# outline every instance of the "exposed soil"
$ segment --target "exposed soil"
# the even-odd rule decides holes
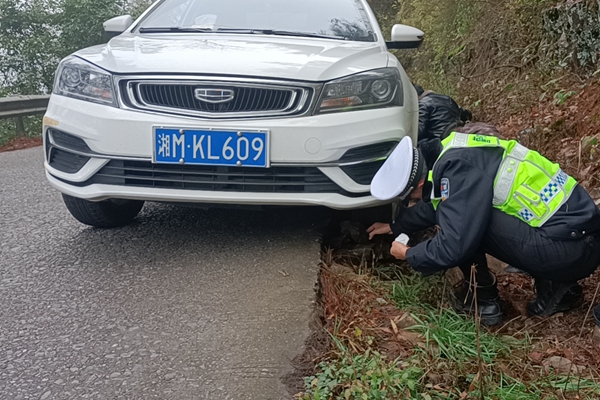
[[[328,334],[341,338],[355,353],[363,353],[367,348],[376,349],[390,359],[404,359],[413,355],[416,347],[424,345],[418,334],[406,329],[415,323],[407,311],[397,308],[389,298],[389,285],[385,282],[411,271],[406,263],[397,263],[390,266],[391,258],[385,250],[389,244],[389,238],[378,243],[365,243],[363,237],[356,237],[360,225],[353,223],[344,223],[341,228],[342,234],[333,239],[340,247],[334,250],[324,249],[323,262],[319,279],[319,300],[316,308],[312,335],[306,343],[306,352],[295,360],[296,372],[285,379],[292,393],[302,392],[303,386],[302,377],[312,375],[317,364],[331,355],[335,347]],[[585,292],[585,302],[577,309],[548,318],[530,317],[525,309],[527,302],[535,297],[532,278],[522,274],[505,272],[506,265],[490,257],[490,265],[498,277],[499,289],[505,305],[505,324],[489,329],[500,334],[522,338],[529,335],[535,343],[528,353],[516,354],[512,360],[499,360],[494,368],[514,374],[515,370],[523,371],[518,375],[525,381],[536,378],[540,371],[532,366],[548,367],[559,357],[566,359],[586,377],[600,378],[600,346],[594,345],[592,339],[594,324],[591,305],[600,303],[600,293],[593,299],[600,284],[600,271],[581,283]],[[445,374],[434,371],[429,373],[425,379],[430,384],[449,388],[456,387],[468,391],[468,382],[461,387],[461,378],[451,371]],[[447,298],[452,287],[461,277],[461,272],[455,269],[445,275],[446,283],[444,289],[428,295],[435,303],[438,298],[448,306]],[[434,233],[429,231],[415,237],[419,242]]]
[[[19,137],[21,138],[16,138],[8,142],[7,144],[0,146],[0,152],[4,152],[18,150],[26,149],[34,147],[41,146],[43,142],[42,137],[36,137],[32,138],[28,137]]]
[[[507,306],[505,312],[505,325],[492,330],[500,333],[518,337],[527,334],[535,339],[535,346],[529,357],[533,365],[544,365],[544,362],[554,356],[561,356],[571,361],[575,365],[585,367],[584,374],[596,378],[600,378],[600,346],[593,344],[592,336],[595,324],[591,308],[600,303],[600,295],[596,292],[600,284],[600,271],[580,283],[584,286],[585,301],[581,306],[567,313],[560,313],[548,318],[528,316],[525,308],[527,303],[535,297],[532,278],[525,275],[512,273],[501,272],[497,274],[501,296]],[[506,266],[497,261],[498,266]]]
[[[600,199],[600,154],[599,150],[600,132],[600,81],[597,77],[584,81],[574,76],[566,76],[556,81],[551,89],[546,86],[547,92],[542,94],[543,99],[534,101],[516,96],[501,96],[490,94],[493,98],[488,99],[487,103],[492,105],[476,112],[476,118],[483,121],[489,121],[496,124],[507,138],[516,138],[526,146],[537,150],[554,162],[558,162],[565,171],[576,178],[590,193],[594,199]]]

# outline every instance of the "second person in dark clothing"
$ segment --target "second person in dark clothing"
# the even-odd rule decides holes
[[[472,119],[471,112],[460,107],[451,97],[431,91],[424,91],[419,85],[414,85],[419,97],[419,118],[418,143],[433,139],[443,139],[449,135],[456,127],[461,126]]]

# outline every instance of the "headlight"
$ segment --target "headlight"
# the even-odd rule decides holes
[[[399,106],[403,106],[403,91],[402,84],[399,73],[396,68],[384,68],[354,75],[326,83],[317,108],[317,113],[335,112],[372,108]]]
[[[117,106],[113,84],[112,76],[105,71],[77,57],[72,56],[63,60],[60,64],[57,71],[55,81],[53,92],[57,94],[106,105]]]

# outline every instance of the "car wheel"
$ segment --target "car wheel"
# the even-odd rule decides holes
[[[66,206],[70,213],[81,223],[98,228],[112,228],[122,226],[128,224],[138,215],[144,204],[145,201],[112,199],[100,202],[93,202],[63,194],[63,199]]]

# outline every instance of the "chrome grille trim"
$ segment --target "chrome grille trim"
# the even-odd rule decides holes
[[[294,83],[283,81],[268,81],[253,79],[219,77],[167,76],[132,77],[122,76],[115,79],[121,95],[120,101],[123,108],[129,108],[153,113],[177,115],[188,117],[198,117],[212,119],[228,119],[290,117],[304,115],[311,111],[314,102],[322,88],[322,84],[306,83]],[[245,111],[230,111],[226,112],[204,111],[196,109],[168,107],[153,104],[145,100],[141,89],[144,85],[167,86],[190,86],[191,93],[198,87],[233,89],[239,88],[249,90],[276,91],[280,93],[290,93],[289,99],[283,106],[276,109]],[[258,107],[257,98],[247,102],[252,107]]]
[[[231,103],[238,101],[245,102],[247,111],[240,111],[240,113],[283,113],[294,112],[294,105],[301,89],[280,89],[268,88],[256,85],[221,85],[217,83],[178,83],[148,82],[130,81],[128,84],[128,91],[134,90],[137,96],[131,101],[139,102],[138,106],[159,111],[170,112],[173,110],[179,110],[179,112],[202,112],[214,113],[220,115],[227,115],[234,112],[225,111],[207,110],[197,111],[190,107],[166,107],[152,104],[150,97],[162,98],[163,102],[180,103],[193,103],[197,101],[200,105],[208,109],[212,107],[217,108],[218,104],[207,104],[195,99],[189,98],[185,90],[181,90],[182,87],[188,86],[190,92],[197,89],[198,86],[207,87],[232,87],[237,91],[242,90],[242,98],[238,97],[230,102]],[[262,104],[267,100],[268,95],[267,91],[278,92],[282,94],[289,99],[282,107],[276,108],[271,110],[268,103],[266,105]],[[250,92],[253,88],[255,93],[245,94],[243,89],[251,89],[245,92]],[[153,93],[148,93],[154,88]],[[261,105],[266,110],[261,110]],[[169,96],[169,100],[164,98]],[[301,108],[303,104],[297,106]],[[156,103],[161,100],[155,100]],[[268,101],[272,102],[273,98]]]

